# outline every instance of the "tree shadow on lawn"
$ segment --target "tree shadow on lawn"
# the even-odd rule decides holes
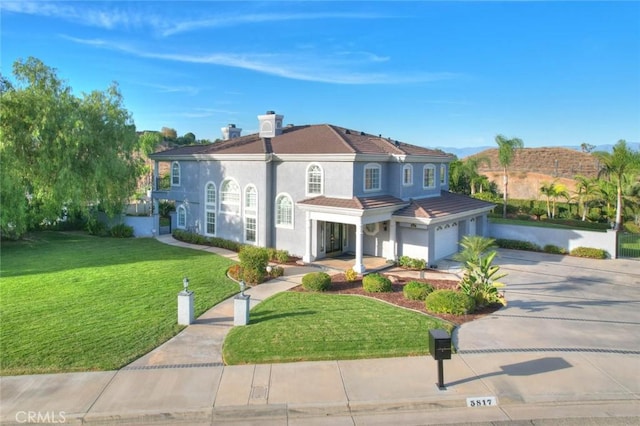
[[[317,311],[311,310],[300,311],[294,312],[274,313],[277,311],[269,310],[265,310],[258,313],[251,312],[250,324],[253,325],[258,323],[275,319],[284,318],[289,318],[299,316],[312,315],[317,313]]]

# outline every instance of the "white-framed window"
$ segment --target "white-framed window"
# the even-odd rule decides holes
[[[171,185],[174,186],[180,186],[181,178],[181,170],[180,165],[177,161],[172,163],[171,172]]]
[[[403,186],[409,186],[413,185],[413,167],[411,164],[407,164],[403,166]]]
[[[308,166],[306,175],[307,179],[306,186],[306,195],[323,195],[323,171],[320,165],[316,164],[312,164]]]
[[[245,217],[245,243],[257,243],[257,217]]]
[[[436,187],[435,186],[435,166],[432,164],[428,164],[423,166],[423,188],[427,189]]]
[[[445,164],[441,164],[440,167],[440,184],[445,186],[447,177],[446,174],[447,169]]]
[[[379,191],[381,188],[381,168],[379,164],[371,163],[364,166],[364,192],[375,191]]]
[[[180,229],[184,229],[186,228],[187,216],[186,208],[182,205],[178,207],[176,211],[177,215],[177,227]]]
[[[205,187],[205,234],[210,235],[215,235],[216,231],[216,216],[217,194],[217,190],[215,184],[212,182],[208,182]]]
[[[276,198],[276,215],[275,213],[276,220],[276,226],[278,227],[293,228],[294,223],[293,220],[293,203],[291,197],[287,194],[279,194]]]
[[[220,187],[220,211],[223,213],[240,215],[240,204],[241,194],[240,187],[234,179],[229,178],[223,181]]]
[[[257,223],[258,203],[257,190],[254,185],[249,185],[245,188],[244,195],[244,210],[245,242],[250,243],[257,243]]]

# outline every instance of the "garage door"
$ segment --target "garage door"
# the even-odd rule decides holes
[[[458,226],[457,221],[453,223],[447,224],[437,226],[435,234],[435,245],[434,249],[435,253],[435,259],[441,259],[451,255],[458,251]]]

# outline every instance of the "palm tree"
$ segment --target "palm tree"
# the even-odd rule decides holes
[[[523,141],[518,138],[507,139],[502,135],[497,135],[495,140],[498,145],[498,157],[500,165],[503,167],[503,179],[504,189],[503,198],[504,202],[503,207],[503,217],[506,219],[508,190],[508,181],[507,168],[511,163],[517,149],[522,149],[524,145]]]
[[[578,204],[578,206],[582,208],[581,220],[585,222],[591,203],[598,198],[598,184],[596,180],[588,178],[584,176],[579,175],[574,177],[577,182],[576,189],[576,193]]]
[[[555,219],[556,202],[558,198],[562,197],[569,201],[570,196],[565,185],[560,183],[554,183],[552,186],[552,217],[554,217]]]
[[[544,183],[539,189],[542,194],[546,196],[547,218],[552,218],[552,215],[550,205],[550,200],[554,193],[554,183]]]
[[[465,264],[468,262],[478,263],[483,256],[497,247],[494,239],[477,235],[464,235],[459,244],[462,248],[462,250],[453,256],[454,260],[458,261]]]
[[[483,164],[490,165],[490,159],[485,156],[474,156],[466,159],[463,164],[464,168],[469,180],[470,184],[470,189],[471,195],[474,195],[476,191],[476,186],[479,182],[481,184],[483,176],[478,173],[478,168]]]
[[[606,152],[594,152],[593,155],[600,160],[602,167],[598,175],[604,175],[613,179],[617,189],[615,221],[613,225],[613,229],[621,231],[622,223],[623,199],[622,194],[622,190],[624,183],[624,178],[627,173],[632,174],[640,169],[640,152],[631,150],[627,145],[625,140],[619,140],[613,148],[612,153]]]

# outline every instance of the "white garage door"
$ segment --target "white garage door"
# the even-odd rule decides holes
[[[458,226],[457,221],[453,223],[447,224],[437,226],[435,234],[435,259],[441,259],[451,255],[458,251]]]

